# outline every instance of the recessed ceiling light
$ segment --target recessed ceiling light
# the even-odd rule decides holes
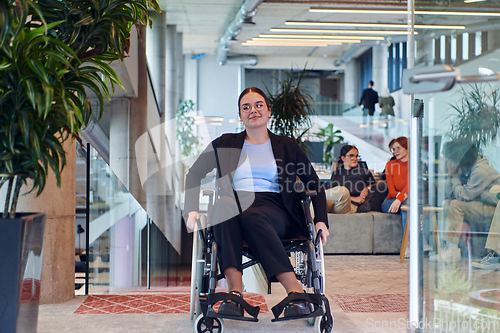
[[[325,43],[335,42],[342,43],[359,43],[362,41],[358,39],[311,39],[291,38],[269,38],[259,37],[255,37],[251,39],[254,40],[262,40],[277,41],[275,40],[284,41],[292,41],[290,40],[297,41],[302,41],[314,43],[316,42]]]
[[[303,43],[291,41],[288,43],[275,42],[263,41],[258,42],[256,41],[249,41],[241,44],[243,45],[241,46],[272,46],[293,47],[326,47],[329,45],[326,43],[315,43],[317,44],[309,43]]]
[[[317,33],[352,34],[375,34],[388,35],[392,34],[399,35],[406,35],[408,32],[404,30],[397,31],[395,30],[351,30],[317,29],[305,29],[283,28],[271,28],[270,31],[273,32],[298,32],[313,33]],[[416,31],[415,34],[419,34]]]
[[[326,35],[328,36],[322,35],[295,35],[275,34],[260,34],[259,37],[266,38],[300,38],[323,39],[354,39],[352,38],[363,40],[383,40],[386,38],[379,36],[342,36]]]
[[[298,39],[280,39],[274,38],[270,39],[258,38],[253,38],[252,40],[248,40],[241,45],[248,46],[250,45],[255,46],[290,46],[319,47],[325,47],[329,45],[339,45],[343,44],[339,41],[312,40]]]
[[[344,13],[375,14],[397,14],[404,15],[408,14],[408,11],[404,10],[392,10],[370,9],[346,9],[324,8],[310,8],[309,12],[336,13],[340,13],[340,14]]]
[[[403,15],[407,15],[409,12],[405,10],[391,10],[369,9],[345,9],[323,8],[310,8],[309,12],[316,12],[344,14],[348,13],[359,14],[388,14]],[[415,10],[414,14],[421,15],[440,15],[467,16],[500,16],[500,13],[496,12],[471,12],[439,11],[429,11]],[[483,1],[486,0],[466,0],[463,2],[467,3]]]
[[[373,27],[379,27],[398,28],[407,29],[409,25],[405,24],[397,24],[375,23],[362,23],[340,22],[324,22],[302,21],[286,21],[284,25],[295,25],[318,26],[341,26],[362,27],[366,28]],[[465,29],[465,26],[441,25],[414,25],[415,28],[426,29]]]

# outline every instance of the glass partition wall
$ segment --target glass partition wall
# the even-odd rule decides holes
[[[160,230],[149,217],[147,213],[127,189],[95,149],[88,145],[88,153],[78,146],[77,161],[77,188],[76,235],[77,261],[75,265],[76,277],[75,289],[77,295],[94,294],[131,290],[142,288],[175,286],[189,283],[188,273],[179,272],[179,256]],[[85,278],[85,264],[87,264],[88,274]],[[88,221],[86,221],[86,212],[88,212]],[[89,286],[85,289],[85,281]]]
[[[423,102],[423,117],[413,119],[418,137],[410,137],[417,141],[418,153],[410,156],[418,156],[417,167],[418,181],[410,184],[418,187],[418,216],[418,228],[421,239],[418,256],[409,262],[419,274],[417,293],[410,292],[410,297],[422,297],[418,332],[500,332],[500,260],[498,252],[500,247],[500,209],[497,198],[500,189],[500,143],[498,136],[500,122],[500,81],[457,84],[450,90],[413,95],[417,102]],[[478,75],[474,80],[482,80],[480,76],[500,72],[500,19],[493,16],[480,17],[466,14],[448,15],[449,21],[465,27],[452,30],[419,31],[415,38],[415,67],[422,68],[438,64],[452,65],[459,69],[462,76]],[[464,6],[461,11],[484,11],[481,6],[490,6],[489,13],[500,12],[500,7],[488,1]],[[424,15],[415,15],[415,25],[444,21]],[[424,253],[422,245],[426,241],[433,250]],[[417,304],[410,299],[410,306]]]

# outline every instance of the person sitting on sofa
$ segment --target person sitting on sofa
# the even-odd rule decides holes
[[[500,186],[496,185],[498,186],[493,186],[489,192],[496,193],[498,201],[496,207],[485,245],[485,250],[486,254],[480,261],[472,263],[472,267],[481,269],[494,270],[500,269],[500,238],[499,240],[500,232]]]
[[[403,211],[400,209],[401,205],[406,204],[408,195],[408,163],[409,159],[408,150],[408,139],[403,136],[395,139],[394,143],[392,145],[392,151],[396,159],[387,162],[385,170],[388,192],[387,196],[382,205],[382,213],[401,214],[402,217],[403,231],[405,227],[407,215],[407,211]]]
[[[359,153],[358,149],[352,145],[344,145],[341,149],[340,156],[338,162],[338,168],[333,171],[328,186],[329,188],[325,191],[327,202],[327,208],[329,213],[348,214],[359,212],[366,212],[371,210],[370,200],[372,196],[369,188],[376,182],[371,172],[367,169],[363,168],[358,165]]]
[[[396,138],[395,138],[391,140],[388,145],[389,150],[392,154],[390,161],[395,160],[393,159],[397,159],[396,158],[394,154],[393,146],[394,142],[395,144]],[[381,180],[386,181],[386,177],[385,173],[386,173],[385,167],[384,169],[380,176]]]
[[[445,189],[446,200],[443,204],[443,208],[447,231],[444,238],[446,244],[445,248],[436,255],[429,257],[429,261],[441,261],[445,263],[457,262],[461,260],[461,252],[458,246],[462,229],[468,227],[464,224],[467,220],[482,223],[488,223],[492,221],[498,200],[495,193],[491,191],[492,187],[500,184],[500,173],[488,164],[488,160],[480,155],[478,147],[470,140],[459,138],[446,143],[443,148],[444,155],[448,172]]]

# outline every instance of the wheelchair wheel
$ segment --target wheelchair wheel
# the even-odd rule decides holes
[[[327,314],[325,315],[316,317],[315,320],[314,327],[315,333],[330,333],[333,329],[334,323],[333,316]]]
[[[218,318],[216,318],[206,317],[201,314],[196,318],[194,328],[195,326],[195,332],[198,333],[223,333],[224,331],[224,323],[222,319]]]

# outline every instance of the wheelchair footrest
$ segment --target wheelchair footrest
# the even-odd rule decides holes
[[[233,294],[227,293],[215,293],[213,294],[209,294],[208,297],[209,311],[207,311],[207,316],[214,317],[230,319],[248,321],[258,321],[257,317],[261,308],[257,306],[256,307],[252,306],[248,303],[242,298]],[[232,301],[240,305],[251,317],[238,316],[224,315],[216,313],[212,308],[213,305],[220,301],[228,301],[228,300]]]
[[[272,311],[275,318],[271,321],[277,321],[297,319],[304,318],[315,317],[320,316],[324,314],[322,306],[323,300],[323,296],[319,294],[297,293],[291,293],[286,297],[279,303],[272,308]],[[306,302],[306,304],[312,304],[314,309],[311,313],[302,315],[293,316],[279,317],[287,305],[295,302]]]
[[[258,322],[258,320],[257,318],[241,316],[234,316],[228,315],[218,314],[213,310],[209,310],[207,313],[207,317],[219,318],[223,319],[227,319],[243,321]]]
[[[318,308],[317,310],[309,314],[304,315],[292,316],[283,317],[279,318],[275,318],[270,321],[275,322],[290,320],[303,319],[321,316],[324,314],[322,308]]]

